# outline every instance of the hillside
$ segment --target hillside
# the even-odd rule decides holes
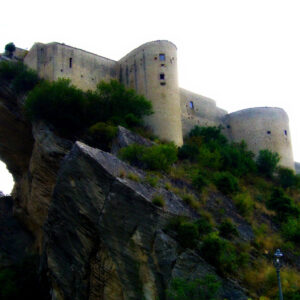
[[[184,146],[178,149],[175,145],[161,141],[142,125],[142,116],[152,113],[146,99],[129,94],[115,83],[104,85],[96,93],[84,93],[64,81],[53,83],[41,82],[29,69],[0,66],[0,157],[14,177],[15,185],[11,197],[1,197],[1,212],[0,283],[4,288],[0,293],[0,299],[38,299],[67,300],[178,299],[276,299],[277,291],[276,273],[272,264],[273,254],[278,247],[284,252],[284,267],[281,273],[285,299],[299,300],[300,282],[299,236],[300,220],[300,192],[299,177],[285,168],[277,168],[278,158],[275,153],[265,152],[256,160],[245,144],[229,144],[219,127],[195,128],[186,139]],[[107,103],[103,96],[103,89],[106,96],[113,95]],[[117,102],[121,94],[129,101]],[[179,295],[183,289],[188,296]]]

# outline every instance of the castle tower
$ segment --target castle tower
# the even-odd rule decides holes
[[[260,150],[267,149],[273,152],[277,152],[280,156],[280,160],[279,165],[295,170],[291,141],[291,134],[289,128],[289,120],[285,111],[281,108],[263,107],[258,107],[256,108],[251,108],[238,111],[227,115],[224,119],[226,135],[235,142],[239,142],[243,140],[247,143],[249,149],[257,155]]]
[[[168,41],[160,41],[150,42],[142,45],[128,54],[119,61],[119,81],[129,87],[135,89],[138,93],[143,95],[152,102],[154,114],[145,119],[147,125],[153,129],[154,133],[162,139],[172,141],[179,146],[183,144],[182,135],[181,114],[177,70],[177,49],[175,45]]]

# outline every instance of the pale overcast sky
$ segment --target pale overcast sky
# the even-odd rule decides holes
[[[300,137],[298,133],[300,126],[300,116],[298,112],[300,96],[300,0],[187,0],[183,1],[171,0],[104,0],[71,1],[67,0],[38,1],[32,0],[2,1],[0,8],[1,12],[0,25],[0,52],[8,42],[14,42],[16,46],[28,49],[36,42],[47,42],[57,41],[117,60],[133,49],[146,42],[161,39],[168,39],[178,46],[179,86],[216,100],[218,106],[230,112],[250,107],[261,106],[281,107],[289,114],[295,160],[300,162]],[[0,173],[0,190],[8,193],[11,188],[7,175]]]

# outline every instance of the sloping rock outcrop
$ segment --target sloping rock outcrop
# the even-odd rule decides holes
[[[165,232],[166,225],[173,216],[184,215],[194,218],[196,214],[174,194],[162,188],[155,189],[149,185],[128,179],[124,174],[133,173],[142,179],[146,175],[141,171],[133,168],[110,154],[77,142],[64,160],[60,169],[55,187],[47,221],[45,225],[45,250],[53,291],[53,299],[78,300],[87,299],[91,300],[102,299],[113,300],[132,299],[165,299],[164,292],[170,279],[182,275],[187,278],[193,278],[214,270],[205,263],[196,252],[182,249],[178,242]],[[244,293],[235,286],[224,281],[223,293],[231,299],[247,299]],[[164,197],[166,201],[165,207],[161,208],[154,205],[151,198],[158,193]],[[235,294],[234,298],[229,296]]]

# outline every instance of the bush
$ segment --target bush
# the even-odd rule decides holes
[[[199,202],[193,194],[190,194],[186,193],[188,194],[183,194],[182,196],[182,200],[186,203],[191,207],[195,209],[199,208],[200,207],[200,203]]]
[[[213,232],[208,235],[203,239],[203,243],[201,247],[201,253],[205,260],[217,268],[217,270],[223,274],[228,273],[235,273],[238,268],[238,259],[237,255],[236,250],[229,241],[227,241],[219,237],[217,233]]]
[[[202,127],[196,126],[189,132],[189,137],[202,137],[203,141],[207,144],[213,145],[217,144],[219,145],[223,145],[227,144],[227,139],[221,132],[221,127]]]
[[[45,81],[38,85],[29,93],[25,103],[25,110],[28,117],[34,121],[39,120],[43,120],[48,122],[55,126],[63,135],[72,136],[80,131],[84,130],[90,124],[85,113],[87,109],[87,103],[83,92],[79,89],[72,85],[68,79],[60,79],[55,82],[49,82]]]
[[[11,42],[11,43],[6,44],[5,49],[6,53],[7,51],[10,57],[11,57],[13,53],[14,51],[15,53],[16,48],[14,44],[14,43]]]
[[[239,194],[238,194],[233,197],[233,201],[238,211],[242,216],[247,217],[252,215],[253,214],[254,206],[254,202],[250,194],[248,193],[241,193]]]
[[[226,219],[220,224],[219,229],[219,233],[221,237],[228,239],[230,239],[239,235],[238,231],[234,223],[229,219]]]
[[[256,165],[253,159],[255,155],[251,151],[247,151],[247,147],[244,141],[240,143],[236,143],[222,147],[221,149],[222,159],[222,169],[230,172],[234,175],[239,177],[250,173],[254,173],[256,170]]]
[[[153,113],[151,102],[141,95],[139,95],[132,89],[126,89],[124,85],[115,80],[111,80],[110,82],[104,82],[99,83],[95,92],[89,92],[88,94],[90,110],[89,111],[89,117],[95,123],[99,121],[105,122],[109,121],[116,125],[121,125],[129,128],[135,126],[143,124],[142,118]]]
[[[152,203],[157,206],[162,207],[166,206],[165,205],[165,201],[164,198],[160,195],[155,195],[152,199]]]
[[[199,148],[197,145],[191,144],[184,144],[183,146],[178,149],[178,158],[182,160],[184,159],[188,159],[191,161],[196,161],[199,153]]]
[[[280,160],[280,157],[278,153],[275,153],[265,149],[260,151],[256,161],[257,167],[259,172],[266,176],[266,177],[271,178],[273,177],[273,174]]]
[[[281,231],[282,229],[282,234],[285,239],[294,243],[300,245],[300,219],[298,218],[289,218],[283,225],[282,223]]]
[[[90,143],[93,147],[95,147],[108,151],[110,150],[113,139],[117,136],[118,128],[115,126],[101,122],[98,122],[90,127],[88,130],[88,139]]]
[[[199,217],[196,221],[195,223],[197,226],[197,230],[198,228],[199,235],[204,235],[212,232],[213,230],[213,222],[211,216],[207,213],[202,213],[204,212],[200,213]]]
[[[217,187],[221,192],[227,195],[237,192],[239,189],[238,183],[238,179],[230,173],[228,172],[216,172],[215,175],[214,180]]]
[[[154,170],[159,170],[168,171],[170,167],[177,159],[177,149],[174,144],[170,143],[170,144],[155,145],[151,147],[147,147],[135,144],[133,144],[125,148],[121,149],[120,153],[120,157],[125,160],[126,160],[135,165],[143,167],[147,169]]]
[[[204,143],[199,150],[198,158],[198,162],[200,165],[200,166],[208,168],[217,170],[221,169],[223,164],[222,155],[219,149],[220,148],[213,149],[209,149],[211,148],[206,145]]]
[[[69,137],[73,137],[79,134],[92,125],[100,122],[115,125],[122,125],[128,127],[142,123],[142,117],[152,113],[151,107],[151,103],[142,96],[137,95],[133,90],[128,90],[121,84],[113,80],[108,83],[103,82],[98,85],[98,89],[94,92],[89,91],[85,93],[71,84],[70,80],[64,79],[60,79],[55,82],[44,82],[34,88],[29,94],[25,103],[25,109],[27,114],[31,120],[44,120],[52,124],[61,134]]]
[[[178,228],[178,232],[177,230],[178,235],[178,239],[181,245],[185,248],[195,248],[197,244],[199,236],[198,228],[196,224],[191,222],[186,222],[181,222]]]
[[[6,80],[9,81],[14,92],[19,93],[24,93],[29,91],[35,87],[38,84],[39,80],[38,76],[36,72],[28,68],[27,66],[20,62],[16,63],[17,62],[3,61],[1,62],[0,63],[0,79]]]
[[[295,174],[293,170],[287,168],[279,167],[278,170],[278,181],[280,185],[284,188],[288,188],[290,187],[297,186],[298,182],[299,182],[298,178]]]
[[[206,275],[203,279],[199,279],[191,280],[187,281],[181,278],[174,278],[170,283],[169,289],[166,292],[168,300],[215,300],[217,296],[219,290],[221,286],[221,284],[214,275]]]
[[[167,225],[167,229],[175,231],[177,233],[177,237],[180,244],[185,248],[192,248],[196,247],[198,241],[199,235],[198,227],[196,223],[194,222],[190,222],[187,217],[179,216],[171,219],[170,220],[169,224]]]
[[[200,191],[202,191],[203,188],[208,185],[208,181],[207,176],[206,177],[200,169],[197,174],[192,178],[192,183],[195,188]]]
[[[284,222],[288,220],[288,218],[293,217],[298,217],[300,213],[299,207],[294,203],[293,199],[286,195],[282,189],[283,188],[274,188],[272,192],[271,196],[266,203],[267,208],[276,212],[276,217],[279,222]]]

